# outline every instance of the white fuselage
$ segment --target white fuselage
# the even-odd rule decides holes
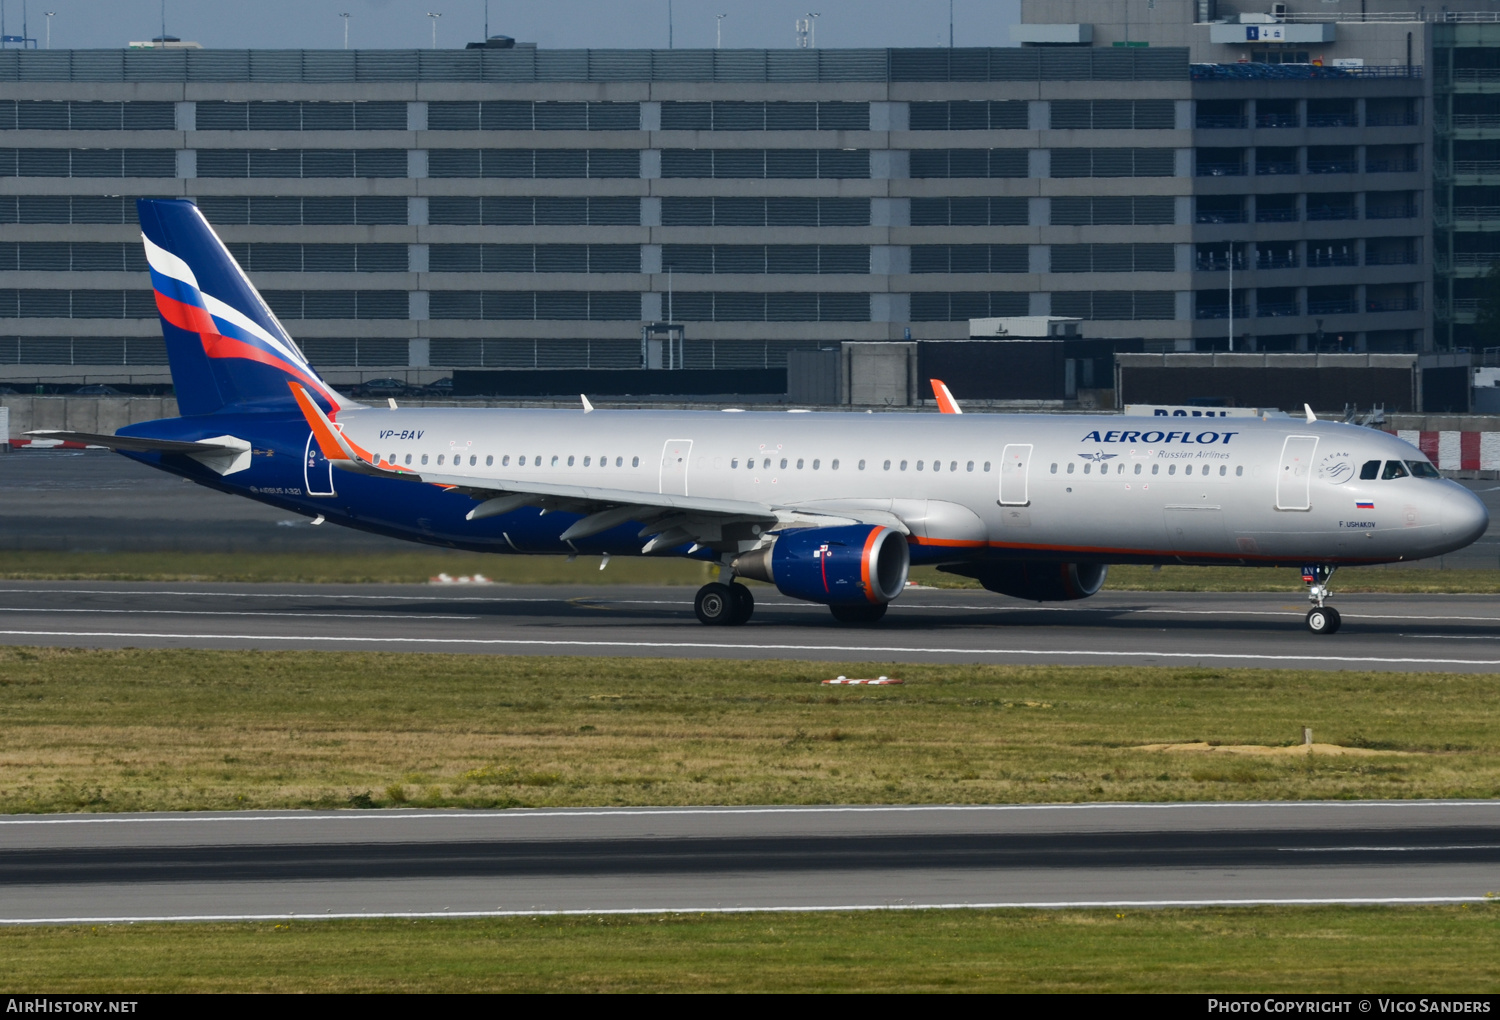
[[[1420,559],[1467,545],[1485,531],[1488,515],[1477,498],[1457,484],[1432,477],[1387,477],[1386,461],[1427,463],[1420,451],[1386,433],[1343,424],[1276,418],[1132,418],[1084,415],[781,413],[348,408],[338,418],[345,435],[362,448],[414,470],[491,482],[541,482],[738,500],[780,507],[887,510],[906,522],[927,563],[977,554],[1066,556],[1105,562],[1360,563]],[[1371,461],[1381,462],[1375,478],[1359,477]]]

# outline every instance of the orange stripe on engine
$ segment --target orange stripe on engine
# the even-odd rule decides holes
[[[868,602],[879,604],[870,576],[871,560],[871,551],[881,534],[889,529],[878,526],[871,531],[861,555],[861,569],[862,581]]]

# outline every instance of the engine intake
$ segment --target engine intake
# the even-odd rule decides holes
[[[780,592],[790,597],[830,605],[884,605],[904,591],[910,563],[908,547],[903,534],[882,526],[855,525],[838,527],[800,529],[777,534],[772,544],[737,557],[732,566],[736,574],[774,584]]]
[[[1071,601],[1090,597],[1100,590],[1107,576],[1108,566],[1104,564],[1061,563],[1041,561],[1011,562],[955,565],[940,567],[944,571],[972,577],[989,591],[1031,601]]]

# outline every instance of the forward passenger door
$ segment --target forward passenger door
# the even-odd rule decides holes
[[[1310,511],[1310,485],[1315,452],[1318,441],[1318,437],[1294,436],[1285,439],[1278,471],[1276,495],[1276,509],[1284,511]]]

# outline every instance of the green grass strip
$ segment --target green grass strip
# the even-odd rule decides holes
[[[509,806],[1047,802],[1460,797],[1500,797],[1500,688],[1489,675],[1184,668],[992,666],[301,652],[86,650],[0,648],[0,716],[7,720],[0,752],[0,812],[30,812],[382,806],[505,807]],[[827,688],[818,681],[837,675],[900,677],[904,687]],[[1315,753],[1301,753],[1302,726],[1314,730]],[[1199,750],[1149,750],[1141,745],[1192,743]]]
[[[1092,911],[974,910],[794,914],[608,915],[443,921],[401,920],[0,928],[0,959],[10,986],[58,993],[239,992],[1032,992],[1399,993],[1493,994],[1500,989],[1500,904],[1425,908],[1270,907],[1242,909]]]

